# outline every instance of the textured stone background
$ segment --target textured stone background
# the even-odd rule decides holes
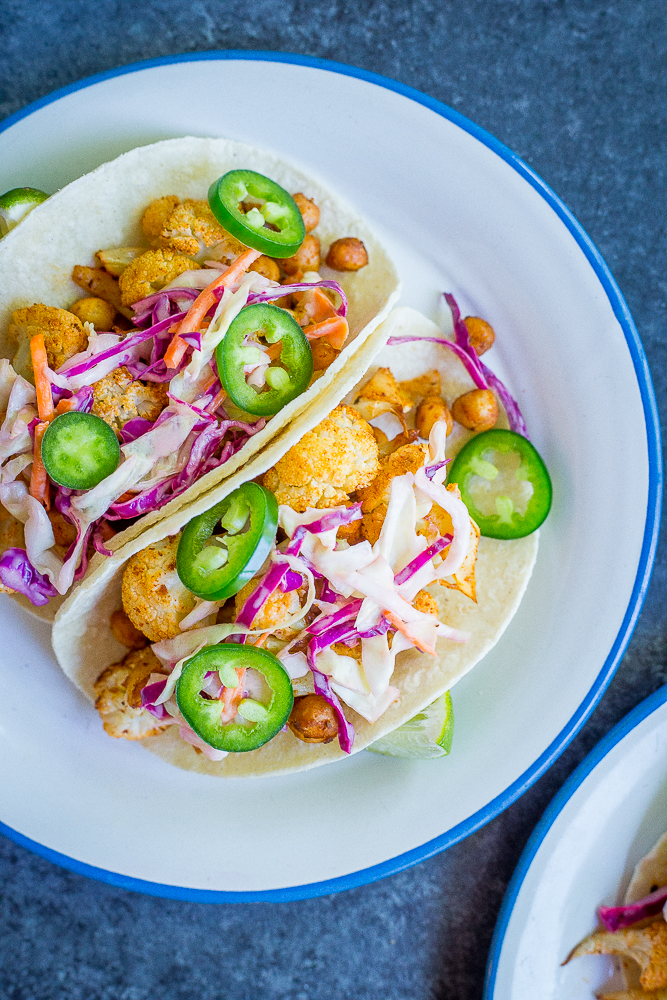
[[[663,0],[387,0],[245,0],[123,2],[72,0],[1,0],[0,11],[0,118],[55,89],[87,75],[144,58],[207,49],[274,49],[331,58],[391,76],[446,102],[493,133],[524,158],[570,206],[605,256],[628,301],[648,354],[663,417],[666,412],[667,342],[665,327],[666,18]],[[0,838],[0,999],[5,1000],[316,1000],[476,1000],[481,997],[486,955],[505,887],[529,834],[551,798],[586,753],[632,707],[667,680],[664,538],[648,599],[623,664],[589,723],[548,774],[498,819],[446,853],[382,882],[337,896],[291,904],[199,905],[142,897],[70,874]]]

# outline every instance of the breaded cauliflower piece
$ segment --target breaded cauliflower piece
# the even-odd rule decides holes
[[[439,611],[436,599],[426,590],[420,590],[412,603],[415,609],[427,614],[433,615],[438,618]]]
[[[660,915],[655,921],[644,927],[629,927],[613,932],[597,932],[590,935],[575,948],[566,961],[582,955],[599,954],[612,954],[631,959],[639,965],[641,970],[640,983],[645,991],[660,990],[667,986],[667,923]]]
[[[145,210],[141,219],[141,227],[151,246],[156,247],[162,246],[161,240],[163,231],[167,220],[179,203],[179,198],[175,195],[167,195],[152,201]]]
[[[126,367],[119,367],[93,385],[93,401],[92,413],[103,419],[114,431],[119,439],[122,427],[130,420],[138,416],[154,422],[168,403],[167,386],[162,383],[145,383],[138,380],[134,381]]]
[[[13,313],[8,330],[9,338],[17,344],[17,351],[12,362],[15,372],[34,382],[30,349],[30,341],[33,336],[40,333],[44,335],[48,364],[51,369],[56,370],[72,357],[85,349],[88,343],[88,336],[80,319],[67,310],[38,303],[30,307],[17,310]]]
[[[387,504],[390,498],[391,482],[394,478],[409,472],[414,473],[425,464],[428,457],[428,449],[426,443],[414,442],[403,446],[382,460],[377,474],[369,485],[359,492],[359,499],[362,503],[362,510],[364,514],[372,511],[382,504]]]
[[[302,512],[309,507],[326,508],[345,503],[348,499],[348,494],[365,486],[371,482],[379,470],[378,447],[371,427],[351,406],[339,405],[332,413],[291,448],[264,477],[263,484],[274,493],[279,503],[290,505],[295,511]]]
[[[380,534],[390,498],[391,482],[395,477],[410,472],[415,472],[424,465],[428,455],[427,444],[412,442],[401,447],[381,460],[379,472],[367,488],[359,491],[358,498],[362,503],[362,536],[372,544],[376,542]]]
[[[268,631],[280,639],[290,639],[294,630],[281,628],[282,624],[298,612],[301,606],[302,592],[301,588],[285,593],[278,587],[266,601],[260,612],[254,619],[251,628]],[[257,586],[257,580],[251,580],[234,597],[235,613],[237,617],[247,599]]]
[[[122,586],[122,596],[123,608],[133,624],[153,642],[175,637],[179,632],[180,621],[194,609],[195,597],[181,582],[176,570],[176,555],[181,533],[168,537],[145,548],[130,558],[124,572]]]
[[[212,247],[224,244],[228,254],[237,257],[244,251],[245,247],[231,236],[220,224],[213,214],[206,200],[185,199],[181,204],[176,196],[166,196],[150,204],[142,217],[142,227],[151,244],[156,247],[167,247],[189,256],[195,256]]]
[[[145,252],[129,264],[118,280],[121,293],[121,301],[123,306],[127,307],[155,292],[160,290],[185,271],[199,269],[200,265],[173,249],[161,248]]]
[[[95,683],[94,688],[96,697],[95,706],[101,717],[105,731],[112,737],[136,740],[160,734],[170,724],[160,722],[145,709],[128,705],[127,690],[131,675],[141,674],[144,684],[153,669],[157,672],[163,672],[162,665],[150,648],[129,652],[123,659],[104,670]]]

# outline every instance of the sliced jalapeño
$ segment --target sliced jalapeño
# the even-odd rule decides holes
[[[56,416],[44,433],[41,448],[42,460],[47,473],[53,482],[70,489],[79,490],[90,490],[115,471],[120,461],[120,445],[112,428],[98,416],[78,411],[71,411]]]
[[[258,573],[270,551],[276,535],[278,519],[278,506],[273,494],[257,483],[249,482],[235,490],[227,497],[209,510],[191,520],[184,528],[177,551],[177,572],[182,583],[195,595],[207,601],[222,601],[235,594]],[[219,533],[214,533],[219,525]]]
[[[219,375],[224,388],[234,403],[241,409],[254,415],[269,416],[276,413],[308,387],[313,371],[313,358],[310,344],[299,325],[287,311],[271,304],[254,304],[244,308],[232,322],[224,338],[218,346],[216,356]],[[262,370],[264,385],[255,387],[250,383],[248,369]],[[279,345],[279,356],[273,357],[272,345]],[[266,340],[267,348],[261,343]]]
[[[457,484],[471,517],[477,522],[483,536],[501,539],[515,539],[531,534],[542,524],[549,512],[552,501],[552,486],[548,471],[534,446],[524,437],[510,430],[492,429],[477,435],[467,442],[455,458],[448,476],[448,482]]]
[[[209,205],[218,222],[233,236],[247,246],[271,257],[284,258],[293,256],[301,246],[306,234],[303,218],[296,203],[286,190],[269,178],[252,170],[237,169],[228,172],[210,186],[208,194]]]
[[[186,662],[176,686],[176,699],[180,712],[197,735],[214,749],[235,753],[254,750],[268,742],[283,728],[293,707],[293,689],[291,680],[279,660],[266,650],[249,645],[224,643],[202,649]],[[239,689],[241,682],[251,690],[241,691],[237,703],[238,721],[222,722],[222,700],[203,693],[208,675],[217,671],[224,688]]]

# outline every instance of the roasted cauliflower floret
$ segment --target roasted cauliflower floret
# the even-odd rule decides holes
[[[420,590],[417,594],[413,602],[413,606],[418,610],[426,614],[429,614],[438,617],[439,611],[437,602],[435,598],[425,590]]]
[[[124,572],[122,586],[122,596],[123,608],[134,626],[142,632],[153,642],[175,637],[179,632],[180,621],[194,609],[195,596],[183,586],[176,570],[176,556],[180,534],[168,537],[140,551],[130,558]]]
[[[568,959],[591,954],[612,954],[631,959],[639,965],[641,970],[640,983],[645,991],[663,990],[667,985],[667,924],[661,916],[647,926],[626,928],[613,932],[596,932],[584,939],[573,951]]]
[[[157,247],[162,246],[161,239],[167,221],[179,203],[179,198],[175,195],[167,195],[152,201],[143,213],[141,220],[141,227],[146,237],[152,246]]]
[[[176,196],[167,196],[150,203],[142,218],[142,227],[151,244],[156,247],[167,247],[189,256],[195,256],[213,247],[223,246],[229,256],[235,258],[243,252],[245,247],[236,240],[222,227],[213,214],[206,200],[185,199],[181,204]]]
[[[252,628],[261,630],[270,631],[279,638],[289,639],[293,635],[293,630],[289,628],[285,629],[280,626],[300,610],[302,597],[301,588],[296,590],[285,593],[278,587],[271,595],[253,621]],[[234,596],[235,612],[237,616],[247,599],[257,586],[257,580],[252,580]]]
[[[414,473],[425,464],[428,454],[427,445],[419,442],[413,442],[400,448],[383,459],[377,474],[368,486],[359,491],[359,499],[362,503],[362,510],[364,514],[370,512],[382,504],[387,504],[390,498],[391,482],[394,478],[409,472]]]
[[[122,427],[130,420],[139,416],[154,422],[168,403],[167,386],[162,383],[144,383],[139,380],[133,381],[131,374],[125,367],[120,367],[93,385],[93,403],[92,412],[104,420],[115,432],[119,439]]]
[[[371,427],[351,406],[341,405],[290,449],[264,477],[263,484],[274,493],[279,503],[287,504],[300,513],[309,507],[326,508],[344,503],[348,498],[348,494],[365,486],[371,482],[379,470],[378,447]]]
[[[88,336],[81,321],[72,313],[66,310],[41,304],[34,304],[33,306],[17,310],[13,314],[8,330],[9,338],[17,344],[17,350],[12,363],[15,371],[34,382],[30,352],[30,339],[37,334],[44,334],[48,364],[51,369],[56,370],[72,357],[85,349],[88,343]]]
[[[390,498],[392,479],[408,472],[415,472],[424,465],[428,455],[428,449],[426,444],[414,442],[402,446],[381,460],[379,473],[366,488],[359,491],[358,498],[362,503],[362,534],[372,545],[376,542],[380,534]]]
[[[104,671],[95,682],[94,689],[96,697],[95,706],[101,717],[105,731],[112,737],[136,740],[161,734],[169,723],[162,723],[147,711],[139,706],[135,707],[128,701],[138,702],[136,681],[140,680],[142,686],[147,682],[152,672],[164,673],[162,665],[150,648],[129,652],[120,662],[113,664]]]
[[[160,290],[185,271],[199,268],[199,264],[171,248],[161,248],[145,252],[130,263],[118,279],[123,306],[129,306],[155,292]]]

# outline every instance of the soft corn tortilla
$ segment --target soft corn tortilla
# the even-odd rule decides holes
[[[107,544],[116,551],[152,524],[163,520],[240,469],[332,385],[344,376],[344,370],[350,363],[362,370],[355,355],[388,313],[399,294],[399,278],[391,259],[363,220],[343,200],[276,154],[226,139],[185,137],[136,148],[66,186],[29,214],[24,221],[0,241],[0,356],[11,358],[15,351],[6,334],[14,310],[37,303],[66,308],[85,294],[70,278],[75,264],[100,266],[93,255],[100,249],[147,244],[140,227],[141,214],[152,200],[171,193],[186,198],[205,199],[211,182],[232,168],[251,168],[269,176],[292,193],[300,191],[315,201],[321,212],[316,232],[322,242],[323,258],[332,240],[348,235],[360,238],[368,249],[369,265],[356,273],[335,272],[322,265],[321,276],[336,277],[348,295],[350,337],[341,354],[310,388],[269,420],[266,427],[248,440],[245,446],[223,466],[206,474],[190,489],[159,510],[146,515]],[[55,598],[42,608],[34,608],[26,598],[16,595],[22,604],[43,619],[51,620],[63,599]]]
[[[94,700],[93,684],[104,667],[121,659],[128,651],[114,640],[109,627],[110,613],[122,606],[121,587],[124,565],[135,552],[178,531],[193,517],[211,507],[244,482],[261,475],[344,398],[356,399],[357,390],[379,366],[389,366],[403,378],[413,378],[436,366],[441,372],[446,400],[472,387],[462,364],[442,348],[427,342],[388,347],[376,353],[387,336],[408,333],[431,337],[438,328],[414,310],[403,308],[395,310],[374,336],[379,342],[368,341],[356,357],[361,367],[340,377],[306,414],[302,416],[247,467],[168,519],[149,528],[108,559],[95,558],[96,568],[82,586],[69,597],[56,619],[53,632],[54,651],[63,670],[89,699]],[[435,584],[428,588],[438,602],[440,618],[448,624],[473,633],[465,645],[438,638],[436,658],[413,650],[399,654],[391,683],[401,691],[401,698],[373,726],[345,705],[344,710],[355,726],[354,754],[404,723],[460,680],[497,642],[517,609],[530,578],[538,550],[538,532],[525,538],[509,541],[481,538],[476,568],[477,605],[457,591]],[[214,763],[180,739],[176,725],[160,736],[142,740],[144,746],[170,763],[188,770],[220,777],[244,777],[295,772],[348,757],[337,743],[306,745],[289,732],[281,733],[259,750],[233,755]]]

